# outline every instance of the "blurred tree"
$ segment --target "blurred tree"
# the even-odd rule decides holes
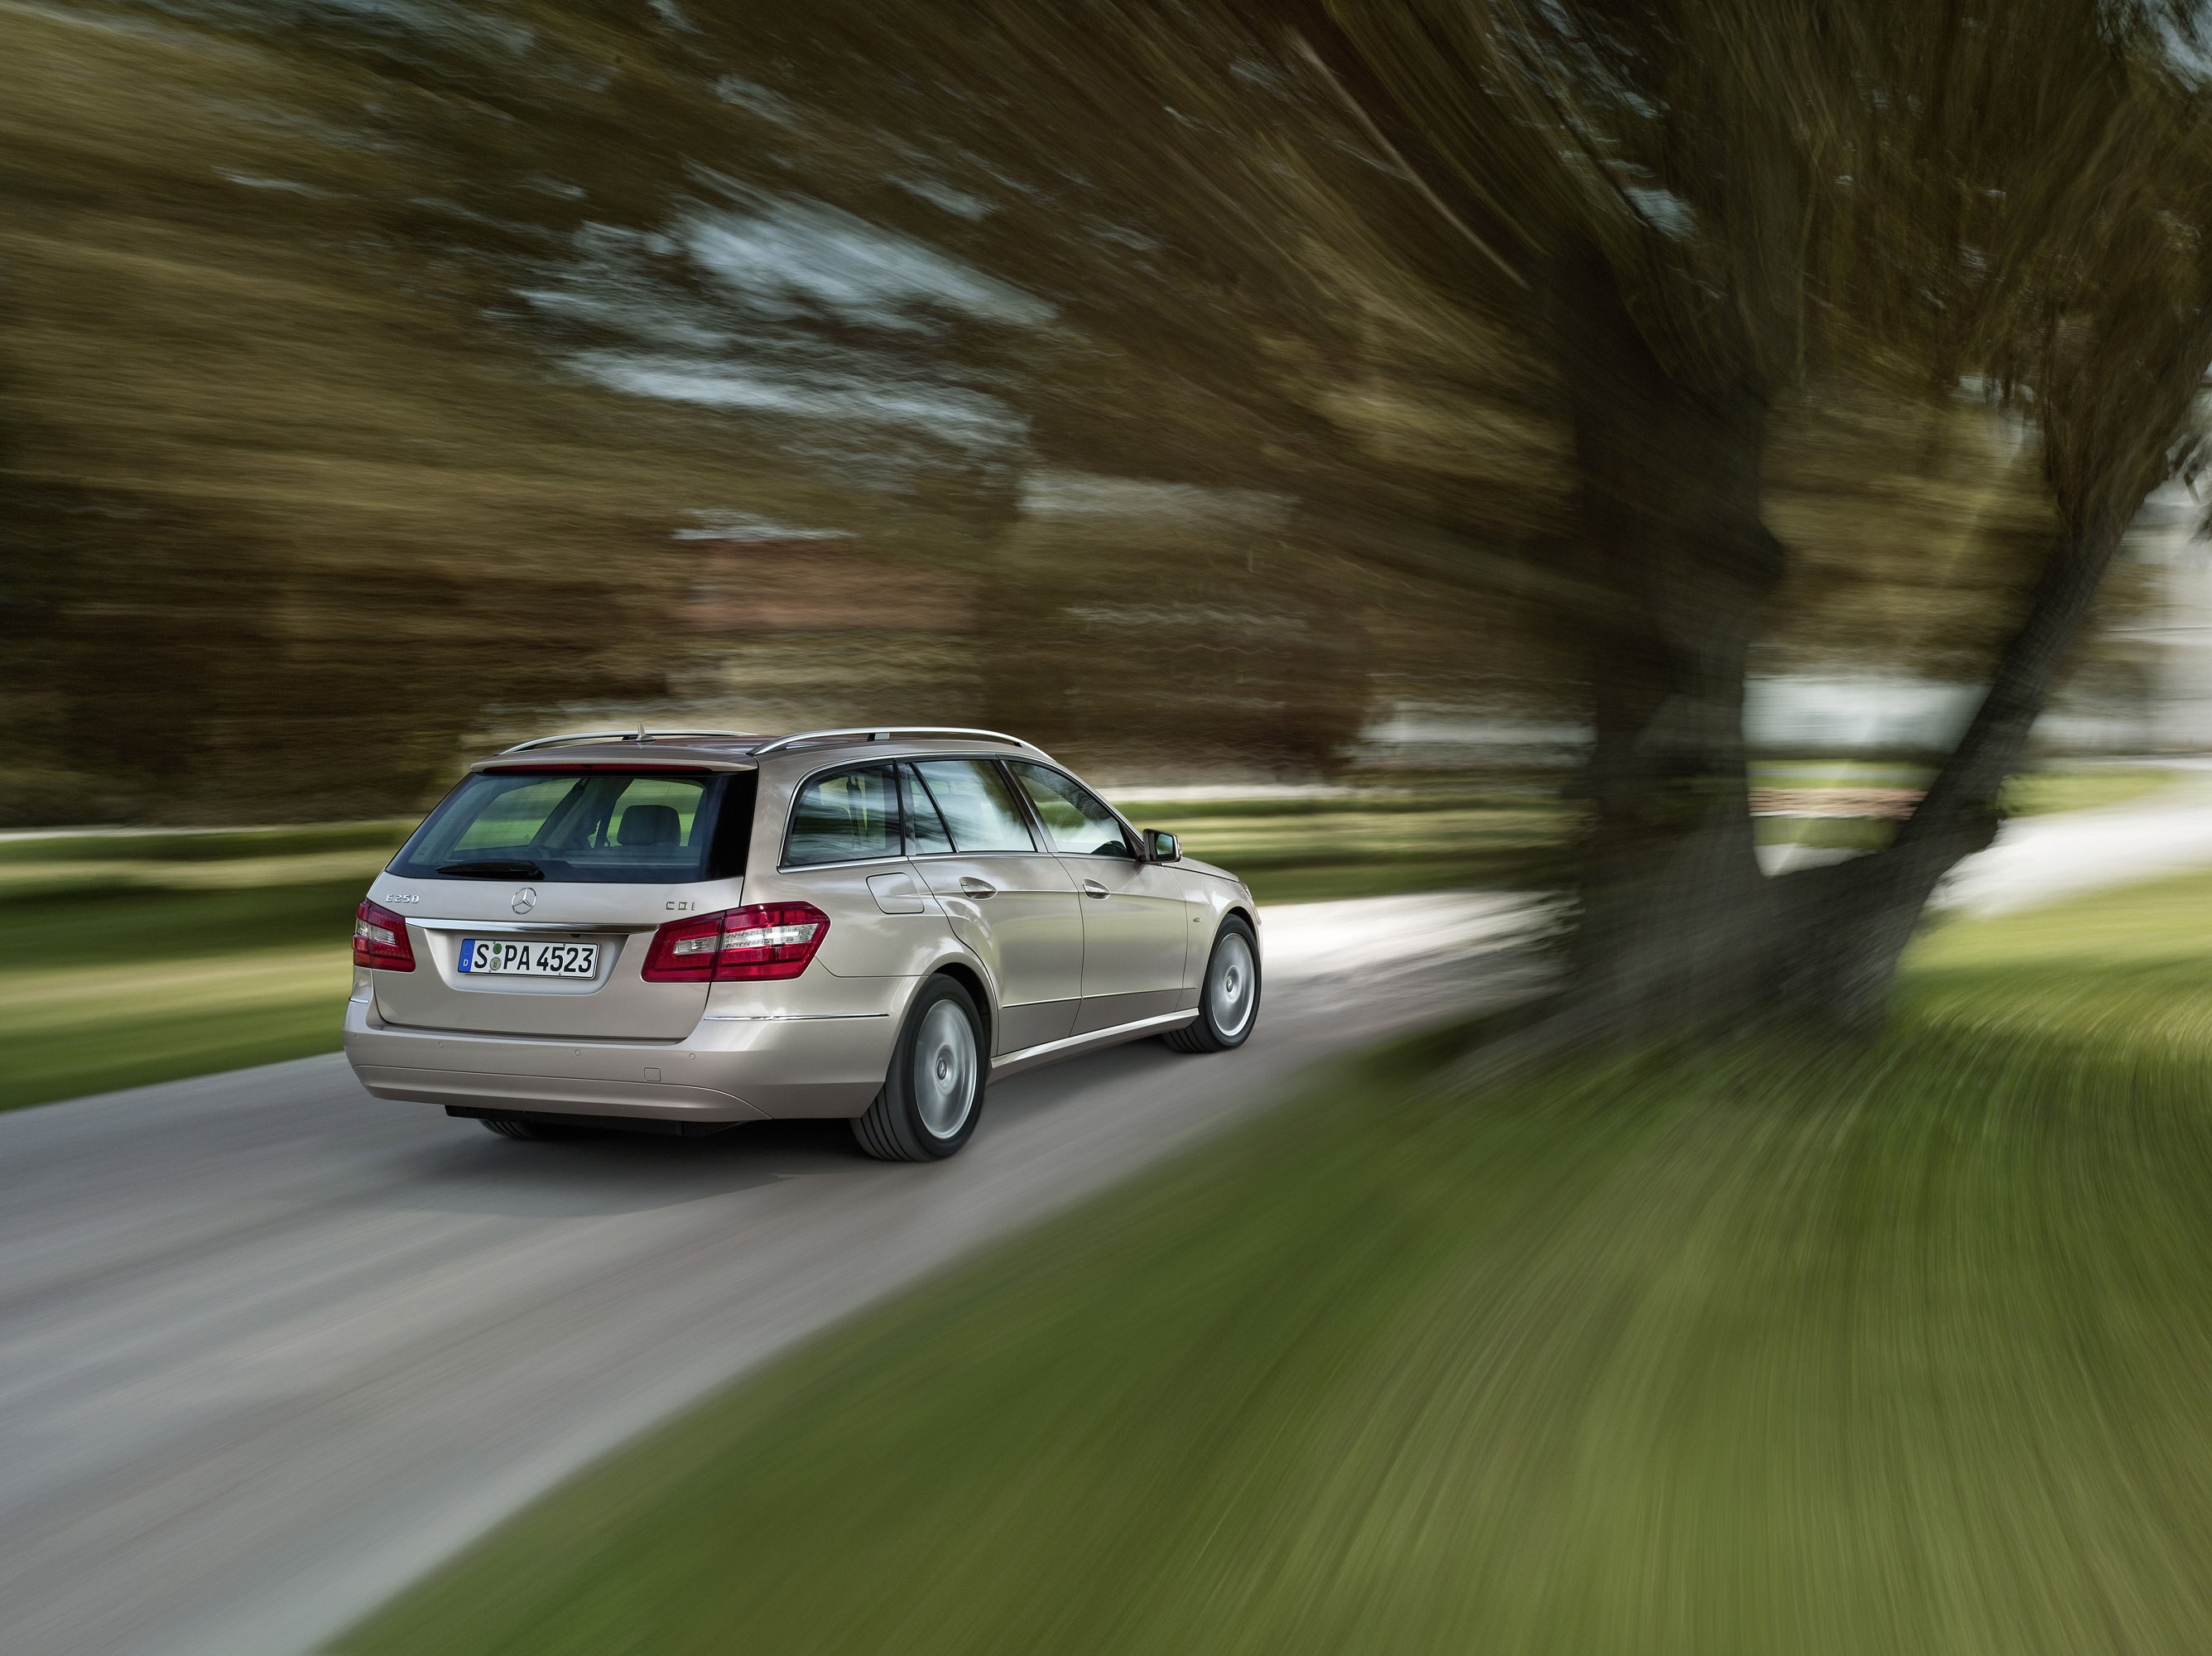
[[[530,54],[521,26],[436,12],[343,16],[217,4],[8,11],[0,43],[0,417],[9,648],[0,692],[0,821],[272,819],[404,811],[451,775],[458,738],[494,707],[649,699],[665,691],[658,640],[681,593],[692,552],[669,538],[693,510],[728,503],[801,521],[843,507],[838,480],[733,442],[730,423],[692,405],[638,398],[566,371],[519,296],[563,263],[580,210],[551,165],[607,131],[589,123],[593,73],[556,38]],[[481,94],[518,65],[503,90],[536,113],[526,125]]]
[[[1781,9],[1737,0],[1605,0],[1536,7],[1501,0],[1312,4],[1267,9],[1462,241],[1465,282],[1540,295],[1543,338],[1567,401],[1590,606],[1567,622],[1583,638],[1596,736],[1588,777],[1594,820],[1582,878],[1576,1002],[1592,1022],[1632,1036],[1775,1002],[1820,1017],[1870,1017],[1935,881],[1992,829],[1994,805],[2131,513],[2168,470],[2212,343],[2212,271],[2205,265],[2204,80],[2188,55],[2189,21],[2154,6],[1832,3]],[[1971,373],[2035,417],[2055,533],[2005,538],[2042,566],[1972,729],[1891,852],[1771,882],[1753,861],[1741,718],[1745,667],[1790,556],[1765,522],[1763,476],[1773,409],[1810,369],[1921,384],[1936,406]]]
[[[1111,604],[1176,583],[1194,534],[1218,538],[1219,513],[1166,514],[1058,557],[1014,539],[1023,471],[1056,468],[1255,493],[1327,449],[1328,426],[1265,369],[1272,353],[1327,336],[1305,267],[1270,253],[1281,218],[1230,269],[1188,254],[1153,197],[1233,231],[1234,180],[1163,192],[1192,129],[1157,97],[1167,82],[1202,100],[1218,73],[1205,57],[1123,52],[1068,20],[1008,8],[997,32],[951,16],[831,7],[805,20],[590,3],[375,11],[182,1],[8,15],[0,94],[11,308],[4,339],[12,486],[81,498],[105,530],[46,539],[33,646],[3,715],[20,732],[0,801],[14,821],[317,814],[401,807],[450,764],[453,738],[498,703],[516,719],[548,703],[653,698],[664,691],[655,645],[691,557],[668,533],[713,515],[845,533],[879,552],[984,573],[1005,596],[986,612],[1018,628],[981,699],[1024,697],[1040,651],[1067,680],[1033,710],[1047,734],[1142,754],[1195,731],[1280,764],[1328,764],[1360,723],[1366,683],[1340,594],[1315,585],[1306,532],[1215,546],[1206,569],[1237,665],[1206,717],[1187,698],[1133,696]],[[1310,641],[1296,656],[1253,645],[1288,617]],[[1230,82],[1246,129],[1268,101]]]

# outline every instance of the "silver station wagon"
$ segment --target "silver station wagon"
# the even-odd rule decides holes
[[[1182,854],[1173,834],[1139,831],[1031,744],[988,731],[892,728],[766,737],[713,733],[589,733],[531,742],[477,764],[407,842],[358,909],[343,1044],[356,1075],[374,1096],[437,1104],[512,1138],[548,1137],[579,1125],[695,1134],[769,1118],[847,1117],[862,1149],[889,1160],[951,1155],[975,1130],[986,1081],[1121,1042],[1156,1035],[1190,1054],[1240,1046],[1254,1028],[1261,987],[1258,910],[1243,881]]]

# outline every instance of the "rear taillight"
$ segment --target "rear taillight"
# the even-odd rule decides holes
[[[412,971],[416,965],[404,918],[371,901],[364,900],[357,908],[353,944],[353,962],[357,967],[394,971]]]
[[[718,912],[664,924],[657,930],[641,973],[648,982],[712,982],[726,913]]]
[[[815,906],[803,903],[753,905],[667,923],[657,930],[641,973],[649,982],[699,982],[788,979],[800,976],[818,950],[830,926],[829,917]]]
[[[799,977],[817,953],[830,927],[827,915],[809,904],[754,905],[726,912],[714,971],[717,981],[785,979]]]

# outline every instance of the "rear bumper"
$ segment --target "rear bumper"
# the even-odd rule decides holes
[[[860,1015],[702,1020],[690,1037],[677,1042],[622,1043],[427,1030],[386,1024],[366,997],[348,1002],[343,1046],[355,1074],[369,1093],[380,1098],[466,1107],[726,1123],[778,1118],[853,1117],[865,1112],[884,1082],[898,1026],[892,1011]],[[899,1005],[913,983],[899,980]]]
[[[355,1074],[371,1094],[383,1099],[488,1109],[508,1106],[517,1111],[597,1116],[613,1116],[729,1123],[772,1118],[736,1095],[715,1089],[682,1086],[355,1063]]]

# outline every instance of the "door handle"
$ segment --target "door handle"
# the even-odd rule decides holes
[[[1094,898],[1104,898],[1109,895],[1109,889],[1103,885],[1093,880],[1086,879],[1081,882],[1081,889],[1085,897]]]
[[[994,894],[997,888],[980,879],[963,876],[959,881],[963,895],[980,900],[988,898]]]

